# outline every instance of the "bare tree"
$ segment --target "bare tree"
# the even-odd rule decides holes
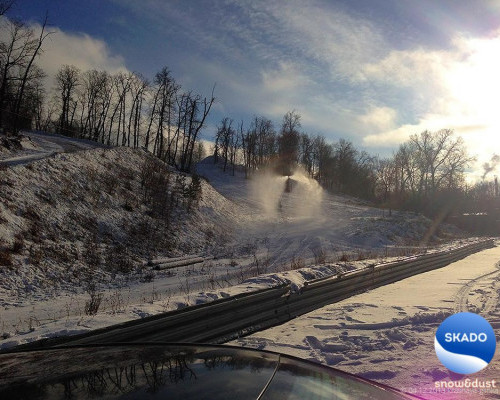
[[[309,135],[303,133],[300,137],[300,162],[310,177],[314,175],[313,152],[313,141]]]
[[[246,132],[243,132],[240,128],[239,141],[239,145],[241,147],[245,169],[246,178],[252,172],[265,165],[276,155],[276,131],[271,120],[261,116],[255,116]]]
[[[391,215],[391,205],[392,207],[391,199],[393,192],[394,194],[396,184],[397,176],[397,166],[393,159],[378,159],[375,165],[375,170],[377,179],[376,184],[376,195],[379,201],[385,206],[389,207],[389,215]]]
[[[97,105],[98,103],[97,116],[97,122],[96,122],[93,134],[93,140],[105,143],[106,139],[106,124],[108,120],[108,117],[114,97],[114,93],[113,77],[105,71],[102,70],[100,80],[100,89],[98,92]]]
[[[280,135],[278,138],[279,172],[284,175],[291,175],[299,159],[300,134],[299,130],[301,127],[300,116],[296,111],[292,111],[286,113],[283,119]]]
[[[0,42],[0,127],[5,128],[5,114],[7,107],[10,108],[10,119],[14,134],[18,133],[19,113],[28,81],[34,75],[30,73],[35,60],[40,53],[43,42],[50,33],[45,32],[46,20],[43,25],[39,36],[36,36],[34,31],[21,22],[7,19],[1,28],[4,31],[2,35],[5,39]]]
[[[295,111],[289,111],[284,115],[279,138],[278,139],[279,172],[284,175],[291,175],[299,159],[300,134],[299,130],[301,126],[300,121],[300,115]]]
[[[214,85],[210,98],[202,98],[198,95],[194,96],[189,96],[189,108],[186,110],[189,117],[186,119],[188,123],[184,135],[185,139],[180,164],[180,170],[187,172],[191,170],[193,157],[194,148],[200,132],[204,125],[207,117],[215,100],[214,93],[215,87]]]
[[[230,160],[230,147],[233,140],[233,136],[235,136],[236,132],[232,126],[233,120],[227,117],[226,117],[221,120],[220,124],[217,129],[216,136],[216,142],[219,147],[220,155],[224,161],[223,168],[224,173]]]
[[[127,142],[126,129],[126,106],[127,96],[130,90],[131,80],[132,74],[119,73],[117,77],[117,83],[119,96],[118,105],[118,126],[116,138],[116,145],[118,146],[120,143],[120,134],[121,136],[121,145],[125,147]]]
[[[347,184],[351,183],[354,178],[356,167],[356,163],[357,151],[351,142],[341,138],[334,146],[334,152],[333,156],[335,160],[336,169],[335,178],[336,189],[341,192],[347,192]]]
[[[275,156],[277,151],[277,135],[272,122],[270,119],[263,117],[255,117],[252,126],[255,131],[256,139],[256,153],[253,162],[254,168],[260,167],[269,162],[271,158]]]
[[[444,129],[437,132],[424,131],[418,135],[412,135],[409,141],[403,144],[393,158],[395,171],[395,181],[394,185],[395,201],[401,206],[418,211],[422,211],[431,215],[449,211],[453,197],[457,197],[456,193],[464,186],[464,172],[474,158],[468,155],[463,140],[459,137],[455,137],[453,131],[449,129]],[[443,211],[447,207],[448,211]]]
[[[146,141],[149,146],[150,133],[154,122],[156,123],[156,131],[154,143],[153,153],[160,158],[166,159],[167,163],[172,164],[172,147],[174,139],[171,136],[173,115],[175,111],[174,108],[176,100],[176,96],[180,88],[176,83],[167,67],[163,67],[155,76],[154,83],[156,88],[150,121],[146,135]],[[165,132],[167,135],[167,148],[165,148]],[[178,131],[175,133],[178,135]]]
[[[44,111],[44,107],[46,102],[46,93],[44,85],[40,79],[33,82],[29,90],[31,101],[31,105],[35,111],[35,129],[40,131],[43,130]]]
[[[324,187],[330,190],[333,188],[333,175],[334,171],[333,160],[333,148],[326,140],[323,136],[319,135],[313,139],[312,152],[312,159],[315,179]]]
[[[139,142],[141,119],[142,110],[145,94],[149,86],[149,82],[141,75],[137,73],[133,73],[131,81],[131,86],[132,102],[130,110],[128,125],[128,134],[127,145],[131,147],[130,140],[131,134],[133,137],[133,142],[132,146],[135,148],[139,147]]]
[[[13,6],[15,4],[15,0],[12,0],[8,1],[0,1],[0,16],[2,16],[6,14]]]
[[[14,106],[15,108],[14,117],[12,125],[13,132],[17,132],[22,128],[31,129],[34,121],[36,129],[39,129],[41,113],[43,109],[43,104],[45,100],[45,92],[43,80],[46,76],[44,72],[37,65],[33,65],[30,69],[30,72],[23,87],[22,101],[19,101],[20,96],[19,92],[22,88],[19,88],[15,95],[16,102]]]
[[[59,132],[66,135],[70,134],[73,129],[72,122],[72,118],[70,113],[73,108],[72,106],[75,102],[76,89],[80,83],[80,70],[74,66],[70,65],[63,65],[59,70],[56,76],[56,80],[57,88],[60,94],[61,102],[61,114],[59,120]]]
[[[450,129],[443,129],[437,132],[424,131],[419,135],[412,135],[410,140],[415,156],[416,161],[419,167],[419,189],[425,197],[435,194],[437,190],[445,184],[448,186],[453,183],[473,159],[467,155],[462,137],[454,137],[454,132]]]
[[[85,104],[86,111],[86,115],[82,121],[82,135],[90,139],[97,140],[100,132],[102,122],[103,114],[107,105],[108,89],[108,74],[103,71],[91,70],[85,72],[82,77],[82,85],[83,89],[82,94],[82,104]]]
[[[237,163],[238,157],[238,152],[240,151],[241,147],[241,143],[240,139],[243,135],[244,128],[243,127],[243,121],[240,121],[239,125],[238,126],[238,131],[235,131],[234,135],[232,135],[230,146],[230,160],[232,168],[232,174],[234,177],[235,173],[235,168]]]
[[[255,170],[256,166],[255,162],[257,150],[257,134],[255,126],[252,127],[245,132],[241,128],[240,132],[240,138],[244,164],[245,172],[245,176],[247,179],[251,170]]]
[[[58,128],[58,124],[59,118],[55,117],[59,114],[59,98],[54,94],[48,99],[47,96],[43,95],[44,100],[37,109],[36,129],[47,132],[52,131]]]
[[[21,107],[24,97],[26,86],[30,79],[39,79],[46,75],[40,70],[36,71],[36,73],[30,75],[36,57],[40,54],[43,43],[48,36],[54,32],[45,32],[47,21],[47,17],[46,15],[39,36],[35,38],[34,33],[31,29],[27,29],[31,38],[26,44],[27,51],[26,58],[27,56],[26,65],[21,65],[20,84],[14,105],[14,119],[13,128],[14,134],[17,134],[19,130],[19,124]]]
[[[119,73],[116,75],[112,76],[111,81],[110,90],[110,94],[109,94],[112,98],[115,97],[115,101],[113,105],[113,110],[109,121],[107,140],[106,142],[109,146],[112,142],[112,138],[113,128],[119,110],[122,110],[122,104],[125,100],[126,90],[122,90],[127,87],[124,81],[127,79],[123,73]],[[117,119],[120,121],[118,129],[116,133],[116,143],[118,144],[119,140],[119,136],[121,121],[121,116]]]

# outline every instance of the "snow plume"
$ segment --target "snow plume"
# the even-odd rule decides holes
[[[250,196],[261,205],[262,209],[267,216],[272,217],[278,216],[278,213],[280,205],[280,200],[285,189],[287,177],[279,176],[274,173],[270,170],[265,170],[258,173],[253,176],[250,186]]]
[[[263,211],[270,217],[275,217],[282,216],[294,218],[310,218],[319,216],[321,214],[323,191],[318,182],[308,177],[303,169],[297,168],[290,177],[286,177],[278,175],[271,170],[266,170],[255,175],[252,179],[250,187],[251,194],[254,200],[261,205]]]
[[[308,218],[319,217],[321,214],[323,194],[323,190],[317,181],[308,177],[305,171],[301,168],[297,168],[290,177],[293,183],[292,184],[291,192],[286,194],[289,196],[288,209],[290,216],[297,218]]]
[[[483,164],[483,168],[484,172],[482,176],[483,181],[485,179],[486,175],[495,170],[500,162],[500,156],[496,154],[493,154],[490,161]]]

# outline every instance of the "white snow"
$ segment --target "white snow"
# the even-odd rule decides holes
[[[0,147],[0,166],[5,165],[15,165],[26,164],[33,161],[44,159],[59,153],[108,147],[89,140],[73,138],[56,134],[40,132],[22,132],[21,144],[23,148],[10,150]]]
[[[202,198],[198,208],[189,215],[179,207],[174,216],[174,228],[168,229],[149,216],[140,193],[140,174],[146,155],[144,151],[125,148],[89,149],[90,144],[78,141],[74,148],[62,137],[31,134],[33,149],[3,157],[10,166],[0,169],[0,246],[13,246],[20,237],[24,246],[13,255],[13,265],[0,267],[0,336],[0,349],[46,337],[80,332],[244,292],[291,282],[297,290],[307,281],[366,266],[375,262],[364,258],[377,258],[379,263],[412,252],[427,251],[419,246],[425,237],[449,246],[445,241],[461,234],[454,227],[444,226],[437,232],[431,220],[409,213],[393,212],[392,216],[357,199],[325,193],[315,182],[298,173],[292,177],[295,183],[291,193],[283,193],[287,179],[263,173],[246,180],[241,171],[224,173],[208,159],[198,165],[198,173],[207,178],[209,182],[202,181]],[[111,272],[100,265],[90,268],[84,254],[90,246],[103,258],[114,248],[116,240],[124,243],[133,268],[130,273]],[[174,259],[194,255],[206,258],[202,263],[160,271],[152,270],[147,261],[153,259]],[[88,289],[93,285],[102,296],[101,306],[97,315],[87,316],[84,310],[90,296]],[[151,240],[163,243],[161,250],[149,251]],[[37,152],[46,158],[28,162],[30,155]]]
[[[277,351],[311,360],[390,385],[396,388],[428,398],[453,398],[442,394],[433,393],[434,382],[457,380],[463,377],[447,370],[439,361],[434,350],[434,335],[440,323],[449,315],[456,312],[467,311],[479,313],[489,321],[496,330],[500,329],[499,278],[500,246],[476,253],[450,265],[354,296],[338,303],[321,308],[282,325],[236,340],[232,344]],[[468,377],[486,380],[498,379],[500,370],[500,359],[498,353],[486,369]],[[463,394],[456,398],[478,398],[477,392],[469,395]]]

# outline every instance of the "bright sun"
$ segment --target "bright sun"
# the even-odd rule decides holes
[[[500,153],[500,35],[490,39],[459,39],[457,42],[459,46],[461,57],[452,62],[444,77],[444,81],[449,97],[446,101],[449,108],[447,114],[453,116],[457,132],[466,140],[470,153],[477,155],[479,163],[489,160],[494,152]]]

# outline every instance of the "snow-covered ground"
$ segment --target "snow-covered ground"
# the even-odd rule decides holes
[[[500,329],[500,306],[499,302],[500,282],[500,246],[474,254],[443,268],[408,278],[404,280],[357,295],[338,303],[321,308],[282,325],[234,341],[230,344],[277,351],[311,360],[390,385],[396,388],[428,398],[472,399],[481,398],[487,393],[436,393],[435,382],[465,379],[466,377],[452,373],[441,364],[434,353],[434,335],[438,326],[448,315],[463,311],[477,312],[490,321],[495,330]],[[499,379],[497,393],[490,393],[487,397],[500,398],[500,354],[498,352],[486,369],[467,377],[473,379],[488,380]]]
[[[309,264],[324,256],[328,259],[336,259],[345,252],[355,252],[356,256],[379,255],[398,252],[397,248],[424,245],[461,234],[452,226],[436,226],[427,218],[413,213],[394,211],[390,217],[387,211],[369,206],[366,202],[348,196],[334,195],[323,191],[317,183],[298,172],[290,178],[295,182],[291,193],[284,193],[287,178],[274,176],[264,173],[255,175],[249,180],[245,178],[243,173],[237,171],[236,176],[231,176],[231,172],[221,173],[221,167],[213,164],[209,157],[198,166],[198,173],[207,178],[210,184],[220,193],[237,204],[248,214],[252,215],[252,221],[237,232],[237,243],[257,242],[260,249],[270,253],[271,263],[285,262],[294,258]]]
[[[151,217],[149,208],[143,203],[140,182],[147,156],[144,151],[125,148],[91,149],[70,153],[63,152],[75,149],[66,144],[53,154],[58,139],[48,141],[40,134],[35,145],[37,153],[51,156],[37,161],[28,159],[33,149],[9,155],[9,166],[0,170],[0,249],[13,249],[11,265],[0,267],[0,336],[0,348],[54,335],[75,333],[243,292],[290,282],[298,287],[305,281],[365,266],[374,261],[361,261],[368,257],[377,257],[381,261],[413,251],[421,251],[420,244],[439,243],[461,235],[459,231],[449,226],[436,228],[430,220],[412,213],[394,212],[390,217],[384,211],[352,198],[325,193],[315,182],[298,173],[293,176],[293,191],[285,193],[286,178],[261,173],[247,180],[238,170],[235,176],[225,173],[208,159],[198,165],[198,172],[209,181],[202,181],[202,197],[198,207],[188,213],[180,205],[174,210],[171,228]],[[148,258],[175,257],[193,254],[208,258],[204,263],[155,272],[147,263]],[[104,264],[125,252],[130,272],[110,271]],[[84,309],[92,294],[102,298],[97,315],[87,316]],[[172,180],[182,175],[172,171]]]
[[[72,138],[61,135],[42,132],[23,132],[20,144],[22,148],[15,148],[8,149],[0,146],[0,166],[4,165],[16,165],[25,164],[52,156],[59,153],[71,152],[96,148],[104,148],[108,147],[89,140]]]

